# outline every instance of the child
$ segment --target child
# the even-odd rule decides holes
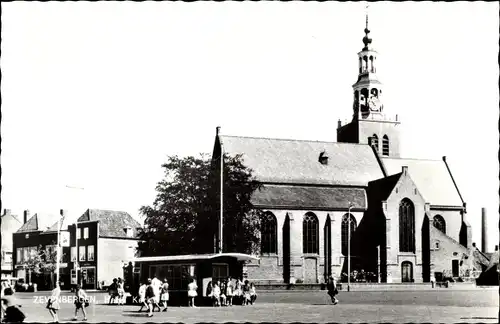
[[[81,309],[84,317],[83,321],[87,321],[86,313],[85,308],[89,306],[87,293],[83,289],[82,290],[80,285],[76,286],[75,294],[75,298],[76,298],[74,303],[75,305],[75,315],[74,320],[76,321],[78,318],[78,310]]]
[[[60,286],[58,282],[56,282],[56,286],[55,287],[52,291],[51,296],[47,304],[47,308],[49,312],[53,318],[54,322],[58,323],[58,317],[57,312],[60,308],[60,306],[59,302],[61,290],[60,291]]]
[[[145,298],[146,302],[148,306],[148,317],[152,317],[153,315],[154,305],[156,304],[155,297],[155,290],[152,284],[152,280],[150,279],[148,279],[148,285],[146,289]]]
[[[147,285],[142,282],[140,282],[140,285],[138,293],[139,301],[140,305],[141,303],[141,309],[140,307],[139,312],[141,312],[144,306],[147,309],[149,309],[149,307],[146,301],[146,291]]]
[[[227,282],[226,285],[226,305],[228,306],[232,306],[233,294],[233,284],[230,277],[229,277]]]
[[[196,283],[196,279],[194,278],[193,278],[191,283],[189,283],[188,288],[189,306],[192,307],[196,307],[194,301],[197,296],[197,291],[198,287]]]
[[[242,305],[249,305],[250,301],[250,290],[249,281],[247,280],[246,279],[243,288],[243,300]]]
[[[220,295],[221,291],[219,286],[218,283],[215,283],[213,287],[213,292],[212,290],[213,296],[213,305],[218,307],[219,305],[220,307]]]
[[[220,302],[221,306],[226,306],[226,286],[225,282],[221,282],[220,287]]]
[[[250,302],[252,306],[256,300],[257,296],[256,292],[256,288],[253,282],[250,285]]]
[[[118,301],[118,305],[124,305],[125,296],[124,283],[122,279],[120,278],[118,278],[117,289]]]
[[[160,302],[164,307],[163,312],[166,312],[167,310],[167,306],[169,298],[169,294],[168,290],[169,286],[167,279],[165,277],[163,285],[161,287],[161,291]]]

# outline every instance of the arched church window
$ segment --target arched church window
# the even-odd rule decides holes
[[[384,135],[382,141],[382,155],[387,156],[389,156],[389,139],[387,135]]]
[[[319,254],[319,225],[317,217],[314,213],[309,212],[304,215],[303,222],[303,254]]]
[[[369,57],[365,56],[363,58],[363,72],[367,72],[368,70],[368,58]]]
[[[371,56],[369,57],[370,67],[370,72],[372,72],[373,74],[374,71],[373,56]]]
[[[277,222],[276,218],[274,214],[270,212],[266,212],[261,219],[261,254],[277,254]]]
[[[375,134],[373,134],[371,138],[371,145],[374,146],[376,151],[378,152],[378,136]]]
[[[341,251],[344,256],[346,256],[348,252],[349,236],[349,214],[345,214],[342,218],[341,229],[341,240],[342,244],[341,247]],[[352,214],[351,213],[350,218],[351,238],[357,227],[357,223],[356,220]]]
[[[433,218],[433,226],[445,234],[446,234],[446,224],[444,218],[440,215],[435,215]]]
[[[412,202],[408,198],[404,198],[400,203],[399,208],[399,247],[400,252],[411,252],[415,253],[415,217],[414,206]]]

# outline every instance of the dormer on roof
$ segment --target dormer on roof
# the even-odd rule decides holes
[[[133,237],[134,233],[133,232],[133,228],[129,226],[128,226],[124,228],[125,233],[127,237]]]
[[[320,154],[318,160],[322,165],[327,165],[328,163],[328,158],[329,158],[327,153],[326,150],[323,150]]]

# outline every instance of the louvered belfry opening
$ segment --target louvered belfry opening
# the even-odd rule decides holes
[[[408,199],[406,198],[401,201],[399,208],[399,242],[400,252],[411,252],[415,253],[415,219],[414,204]]]

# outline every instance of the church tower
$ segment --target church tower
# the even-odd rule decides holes
[[[350,143],[369,144],[382,156],[395,157],[399,157],[399,126],[400,122],[396,119],[388,119],[384,112],[383,97],[383,86],[377,77],[377,58],[378,54],[371,46],[372,40],[369,35],[370,31],[368,28],[368,13],[366,19],[365,35],[363,39],[364,48],[358,53],[359,68],[357,81],[353,86],[353,117],[352,122],[343,126],[339,120],[337,132],[337,141]]]

